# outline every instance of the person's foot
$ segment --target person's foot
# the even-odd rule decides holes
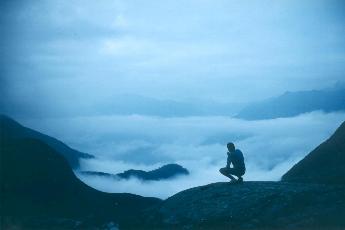
[[[231,179],[233,180],[230,180],[229,184],[237,184],[239,182],[235,179]]]
[[[238,183],[243,183],[243,178],[241,177],[240,176],[237,180]]]

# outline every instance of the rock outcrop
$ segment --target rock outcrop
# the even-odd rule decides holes
[[[154,207],[146,210],[145,217],[145,223],[140,226],[148,229],[341,229],[345,228],[345,186],[335,186],[311,184],[301,184],[278,182],[246,182],[240,185],[233,185],[225,183],[216,183],[190,189],[183,191],[171,197]]]

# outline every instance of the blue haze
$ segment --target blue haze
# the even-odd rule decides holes
[[[205,104],[220,103],[238,103],[256,101],[281,94],[286,91],[319,89],[330,86],[344,79],[345,61],[344,1],[325,0],[283,1],[213,1],[209,0],[195,1],[136,1],[108,0],[100,2],[75,0],[70,1],[44,0],[18,1],[1,1],[1,36],[0,40],[1,62],[1,105],[10,105],[11,109],[5,111],[11,115],[23,117],[71,116],[84,115],[96,113],[101,104],[107,105],[121,97],[122,102],[127,102],[123,95],[131,95],[158,100],[171,100],[183,103],[191,103],[200,108]]]
[[[281,95],[287,91],[305,91],[329,88],[344,80],[345,66],[345,2],[340,0],[247,0],[243,1],[221,0],[158,1],[118,0],[89,1],[79,0],[2,0],[0,6],[0,113],[5,113],[27,126],[60,139],[76,149],[96,155],[96,160],[82,162],[83,169],[116,173],[132,168],[147,170],[153,169],[165,163],[178,162],[191,171],[191,175],[182,179],[153,184],[144,184],[139,181],[124,181],[119,184],[99,178],[82,178],[85,182],[102,191],[115,192],[130,192],[143,195],[165,197],[188,187],[224,180],[217,171],[225,161],[225,143],[232,139],[245,154],[248,165],[246,180],[278,180],[283,173],[331,134],[345,118],[342,112],[325,114],[319,111],[293,117],[256,121],[248,121],[230,118],[248,104]]]

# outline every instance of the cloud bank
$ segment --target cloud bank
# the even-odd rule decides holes
[[[165,198],[187,188],[219,181],[226,181],[228,180],[219,174],[218,169],[226,165],[226,143],[232,141],[244,152],[247,171],[244,177],[245,180],[279,180],[284,173],[314,148],[330,136],[345,118],[345,113],[335,113],[325,114],[321,112],[314,112],[295,117],[256,121],[247,121],[225,117],[204,117],[170,118],[139,116],[103,116],[36,120],[31,118],[23,123],[62,140],[75,148],[95,155],[97,159],[85,160],[81,161],[81,170],[99,171],[116,174],[131,169],[151,170],[168,163],[175,162],[187,168],[192,174],[165,181],[153,182],[144,182],[134,179],[118,181],[102,177],[81,175],[76,172],[79,178],[91,186],[106,192],[126,192],[149,196]]]

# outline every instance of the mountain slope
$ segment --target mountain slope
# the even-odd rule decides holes
[[[57,152],[61,154],[65,157],[72,168],[79,168],[79,158],[93,158],[93,156],[89,154],[83,153],[71,148],[62,142],[54,138],[44,134],[38,132],[29,128],[27,128],[19,124],[19,123],[8,117],[0,114],[0,135],[5,135],[12,138],[16,139],[31,138],[40,140],[48,145],[52,148]]]
[[[129,194],[113,194],[100,192],[86,185],[78,179],[76,177],[65,159],[53,149],[41,141],[34,139],[14,139],[4,137],[1,141],[1,147],[0,151],[1,161],[0,169],[1,174],[0,213],[4,221],[10,219],[9,224],[15,222],[23,228],[43,229],[50,228],[59,228],[54,221],[57,219],[68,219],[77,220],[85,225],[80,227],[81,229],[96,225],[108,221],[113,221],[118,224],[125,226],[134,221],[133,216],[139,216],[140,211],[145,208],[160,201],[155,198],[145,198],[140,196]],[[44,222],[44,226],[37,224],[37,220]],[[22,219],[29,219],[24,223],[21,222]]]
[[[317,183],[338,183],[345,184],[345,121],[329,139],[324,142],[315,149],[310,153],[303,159],[291,168],[287,173],[282,176],[282,181],[296,182]]]
[[[270,119],[284,117],[292,117],[300,114],[314,111],[321,110],[325,112],[340,111],[345,111],[345,88],[333,88],[328,90],[314,90],[310,91],[288,92],[278,97],[273,98],[263,101],[251,104],[242,109],[235,117],[248,120],[253,120]]]

